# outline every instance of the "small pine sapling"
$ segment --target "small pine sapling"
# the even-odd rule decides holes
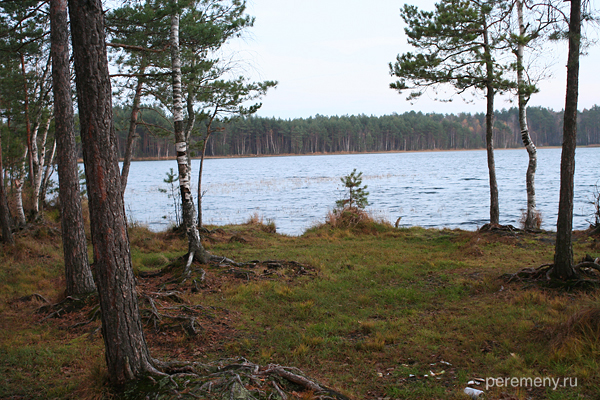
[[[157,189],[162,193],[167,193],[168,198],[173,199],[176,224],[177,228],[181,226],[181,211],[180,192],[177,190],[178,188],[175,183],[179,180],[179,176],[174,172],[173,168],[170,168],[170,171],[166,173],[166,178],[162,181],[169,185],[169,192],[165,189],[161,188]]]
[[[363,211],[365,207],[369,205],[367,197],[370,193],[366,191],[367,185],[361,187],[362,181],[362,172],[356,173],[356,169],[354,169],[351,174],[340,178],[345,187],[348,189],[348,198],[336,201],[336,205],[338,209],[343,210],[347,208],[351,209],[355,208]]]

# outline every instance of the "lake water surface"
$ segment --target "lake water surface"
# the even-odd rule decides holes
[[[369,211],[394,223],[401,215],[401,226],[444,227],[474,230],[489,221],[489,192],[486,154],[484,150],[469,151],[398,153],[207,159],[203,179],[203,217],[204,223],[218,225],[244,222],[255,213],[276,223],[277,232],[290,235],[299,235],[312,225],[324,221],[327,213],[344,194],[340,177],[347,175],[355,168],[363,174],[363,184],[368,185]],[[154,231],[164,230],[174,224],[173,201],[158,189],[168,189],[163,180],[170,168],[177,169],[176,160],[164,161],[141,161],[132,163],[125,198],[129,219],[146,225]],[[526,202],[525,176],[528,160],[527,152],[523,149],[495,151],[500,207],[500,223],[518,226]],[[600,148],[578,148],[576,154],[574,229],[586,229],[594,209],[590,202],[600,178]],[[559,197],[560,149],[539,149],[536,179],[537,208],[542,212],[543,229],[555,230]],[[194,187],[197,183],[199,161],[194,159],[192,166]]]

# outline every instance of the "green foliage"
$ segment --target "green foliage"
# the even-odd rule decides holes
[[[408,52],[397,56],[396,62],[389,64],[390,74],[401,79],[389,86],[401,92],[408,89],[412,90],[406,100],[413,100],[421,96],[428,87],[436,88],[443,84],[451,84],[460,94],[472,89],[485,90],[490,83],[496,92],[502,92],[515,87],[515,83],[503,77],[504,72],[510,67],[497,61],[494,52],[505,45],[506,32],[501,28],[496,28],[510,15],[503,2],[491,0],[480,2],[465,0],[443,0],[436,4],[434,12],[421,11],[415,6],[406,4],[401,11],[402,18],[406,24],[405,32],[408,38],[408,43],[415,48],[416,53]],[[437,99],[450,101],[452,97]]]
[[[166,172],[166,178],[162,181],[168,185],[168,189],[158,188],[159,192],[167,194],[168,198],[173,199],[173,203],[176,225],[178,228],[181,224],[181,195],[179,191],[179,185],[175,184],[179,180],[179,176],[174,172],[173,168],[170,168],[169,172]],[[162,217],[166,219],[166,216]]]
[[[184,0],[177,2],[166,0],[148,0],[141,2],[127,3],[111,12],[107,16],[113,55],[122,73],[135,76],[143,83],[146,94],[153,96],[162,110],[170,110],[172,105],[171,90],[171,56],[168,50],[171,24],[171,15],[177,13],[180,17],[180,54],[182,65],[182,91],[186,93],[187,109],[187,130],[193,130],[197,119],[222,119],[224,123],[233,118],[254,113],[261,107],[261,103],[248,104],[265,94],[268,88],[275,86],[275,81],[251,82],[243,76],[231,79],[222,79],[235,73],[231,65],[222,61],[217,53],[223,45],[253,26],[254,18],[246,14],[246,2],[237,0]],[[143,115],[141,124],[154,133],[171,131],[170,127],[165,128],[163,124],[148,123]],[[128,94],[132,88],[131,82],[120,88],[122,93]]]
[[[346,189],[348,189],[347,197],[344,199],[336,201],[337,208],[341,210],[348,209],[357,209],[362,210],[369,205],[367,197],[370,193],[366,191],[367,185],[361,187],[362,181],[362,172],[356,173],[356,169],[355,169],[348,175],[340,178]]]

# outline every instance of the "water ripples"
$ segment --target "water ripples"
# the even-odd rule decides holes
[[[474,230],[489,221],[489,193],[486,151],[474,151],[270,157],[213,159],[205,160],[205,174],[203,178],[203,222],[217,225],[244,222],[255,213],[275,222],[278,232],[297,236],[314,224],[325,220],[326,215],[345,194],[340,178],[355,169],[363,174],[363,184],[368,185],[370,209],[374,214],[394,222],[400,215],[402,226],[444,227]],[[174,220],[172,199],[158,189],[168,189],[163,180],[170,168],[176,168],[176,161],[146,161],[132,163],[125,199],[129,219],[144,224],[157,231],[167,229]],[[501,223],[518,226],[522,211],[526,206],[525,175],[528,159],[525,149],[495,151],[500,207]],[[542,215],[544,229],[555,229],[558,202],[560,155],[560,149],[539,149],[536,182],[537,203]],[[592,212],[589,202],[598,179],[600,148],[577,148],[575,188],[574,229],[585,229]],[[197,182],[198,161],[194,159],[192,183]]]

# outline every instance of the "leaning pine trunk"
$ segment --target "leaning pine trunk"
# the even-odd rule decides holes
[[[181,194],[183,223],[185,227],[188,239],[189,254],[193,256],[204,263],[208,262],[208,254],[204,249],[202,245],[196,221],[196,211],[194,205],[191,189],[191,171],[188,163],[189,159],[185,134],[183,116],[182,93],[181,80],[182,82],[181,63],[179,45],[179,16],[176,10],[171,17],[171,52],[173,88],[173,112],[175,136],[175,144],[177,155],[180,189]]]
[[[561,178],[557,228],[557,235],[555,249],[553,276],[558,279],[567,280],[575,276],[573,267],[572,228],[573,210],[576,139],[577,133],[577,116],[579,64],[581,25],[581,0],[571,0],[571,6],[569,28],[569,48],[567,68],[567,81],[564,117],[563,140],[561,158]]]
[[[129,171],[135,144],[137,123],[140,107],[140,102],[142,94],[143,84],[143,78],[140,76],[137,81],[130,118],[130,123],[126,147],[121,174],[121,184],[124,195],[127,184]],[[144,60],[142,65],[140,68],[140,75],[145,72]]]
[[[526,176],[527,200],[527,207],[524,228],[528,230],[539,228],[539,221],[537,217],[535,187],[535,175],[537,164],[537,150],[530,136],[527,121],[526,110],[528,98],[524,76],[524,67],[523,63],[524,55],[524,45],[522,41],[526,34],[526,29],[523,20],[523,0],[518,0],[517,5],[518,18],[520,38],[517,51],[517,71],[518,91],[519,113],[519,120],[523,145],[527,150],[529,157],[529,161]]]
[[[94,250],[94,263],[102,320],[102,329],[109,380],[117,386],[150,374],[158,374],[148,349],[142,327],[133,271],[117,154],[116,138],[113,123],[111,86],[109,76],[105,38],[104,17],[101,0],[69,0],[69,5],[78,102],[81,125],[81,136],[88,191],[92,243]]]
[[[62,236],[65,267],[66,295],[78,295],[92,292],[96,289],[88,259],[86,234],[85,234],[76,155],[76,146],[74,130],[74,113],[71,92],[68,21],[67,0],[52,0],[50,6],[51,34],[52,72],[54,98],[55,126],[55,140],[52,153],[58,148],[57,160],[59,179],[59,190]],[[47,168],[44,180],[48,179]],[[49,166],[53,163],[50,157]]]

